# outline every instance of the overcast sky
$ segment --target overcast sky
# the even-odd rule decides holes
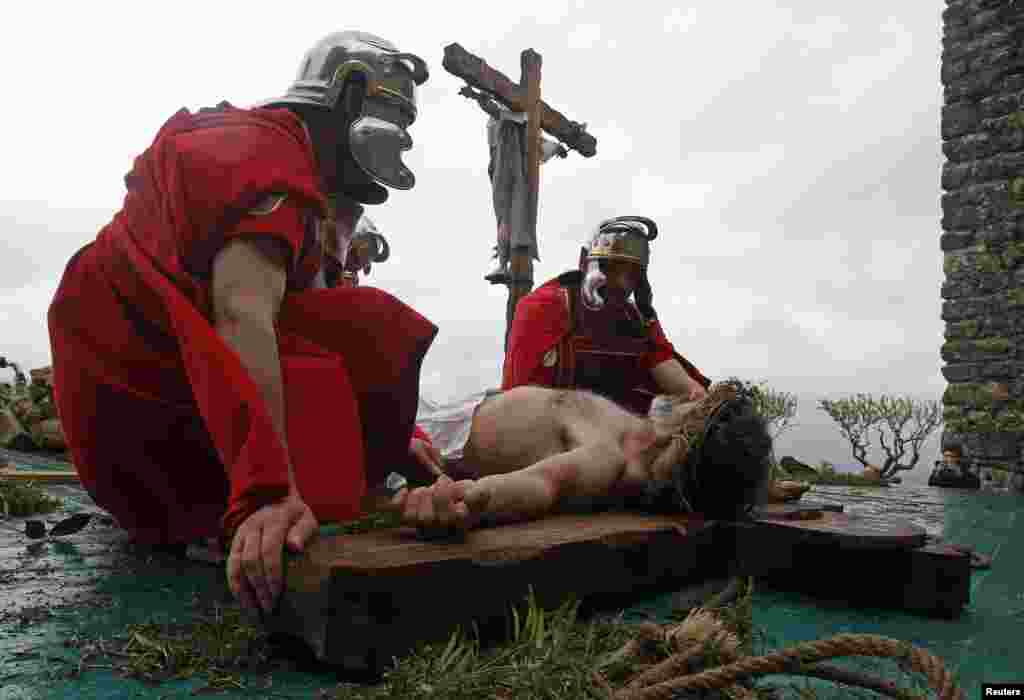
[[[124,197],[123,176],[166,119],[182,106],[195,109],[225,100],[242,107],[284,91],[307,47],[329,31],[362,28],[428,60],[432,77],[420,92],[420,117],[411,130],[416,145],[406,159],[419,183],[368,212],[392,244],[392,259],[374,269],[366,283],[388,289],[442,328],[424,367],[423,394],[440,402],[499,383],[506,290],[485,283],[495,228],[488,177],[485,115],[457,92],[462,83],[440,67],[444,45],[456,41],[517,81],[520,50],[531,46],[543,56],[542,96],[569,118],[584,122],[598,141],[596,157],[555,159],[542,168],[538,232],[541,258],[535,273],[538,284],[575,265],[581,241],[601,218],[622,214],[650,215],[660,226],[650,269],[655,308],[676,348],[714,379],[738,374],[801,395],[800,423],[781,446],[807,459],[852,460],[815,407],[818,397],[860,391],[908,393],[932,399],[941,396],[941,308],[939,78],[942,2],[810,1],[731,3],[709,0],[627,3],[524,0],[482,4],[306,2],[274,11],[251,3],[21,3],[6,12],[8,31],[1,46],[6,106],[0,140],[0,353],[30,368],[50,363],[45,314],[66,260],[107,222]]]

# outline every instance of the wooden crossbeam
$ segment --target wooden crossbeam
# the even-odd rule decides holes
[[[421,642],[449,640],[456,627],[485,626],[500,619],[532,590],[540,607],[553,608],[574,598],[591,608],[621,609],[660,591],[678,590],[684,582],[735,576],[753,576],[777,587],[832,599],[838,596],[863,604],[955,618],[969,601],[970,556],[952,548],[927,543],[924,530],[904,520],[882,516],[858,516],[809,505],[766,506],[748,523],[707,522],[695,517],[622,512],[554,514],[538,520],[471,530],[463,538],[423,541],[408,527],[345,536],[325,527],[300,555],[288,555],[285,590],[278,611],[264,621],[272,631],[303,639],[320,660],[352,670],[382,670]],[[863,571],[886,571],[887,586],[864,586]]]
[[[502,73],[490,66],[482,59],[467,51],[456,42],[445,47],[442,65],[448,72],[462,79],[473,87],[488,93],[501,103],[514,111],[527,112],[528,102],[527,88],[521,83],[517,84]],[[543,130],[585,157],[593,157],[596,153],[596,138],[587,133],[585,125],[566,118],[562,113],[541,100],[540,105],[540,123]]]

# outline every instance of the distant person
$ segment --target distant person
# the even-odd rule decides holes
[[[532,384],[546,387],[587,389],[606,397],[635,412],[645,414],[656,394],[682,395],[696,401],[704,396],[711,381],[677,352],[665,335],[652,305],[652,291],[647,275],[651,243],[659,232],[653,220],[638,216],[621,216],[601,222],[581,251],[578,269],[567,272],[539,287],[517,302],[503,368],[503,389]]]
[[[412,440],[421,363],[438,330],[427,319],[381,290],[314,283],[323,267],[325,247],[333,240],[348,240],[365,204],[382,204],[390,189],[409,190],[416,180],[401,159],[412,143],[408,130],[417,117],[416,88],[428,79],[426,62],[369,33],[343,32],[327,35],[304,55],[297,78],[285,95],[248,110],[225,103],[194,113],[182,109],[167,121],[125,178],[128,194],[111,222],[69,261],[48,314],[57,408],[77,470],[90,495],[141,543],[172,544],[219,538],[230,545],[226,571],[231,589],[244,605],[270,610],[282,586],[282,548],[301,549],[321,522],[357,518],[368,486],[384,481],[387,471],[430,461],[421,441]]]
[[[963,457],[963,449],[961,444],[957,443],[953,443],[946,446],[942,452],[942,460],[944,469],[959,476],[965,476],[969,474],[969,466]]]

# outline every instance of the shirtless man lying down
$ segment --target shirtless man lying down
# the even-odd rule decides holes
[[[656,398],[647,417],[633,415],[606,399],[588,392],[524,386],[486,397],[476,408],[460,463],[449,470],[459,481],[443,474],[432,486],[399,490],[387,507],[401,513],[404,524],[418,527],[427,536],[488,524],[538,518],[559,510],[621,505],[682,512],[695,511],[710,519],[737,519],[752,505],[761,502],[768,482],[771,441],[763,422],[737,384],[716,384],[704,399],[690,402],[680,397],[663,396]]]

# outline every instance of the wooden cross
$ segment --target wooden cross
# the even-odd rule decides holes
[[[443,66],[448,72],[464,80],[471,87],[462,89],[461,94],[479,101],[483,97],[471,89],[478,90],[510,109],[527,115],[526,133],[528,190],[528,225],[535,240],[538,208],[540,153],[540,130],[546,132],[585,157],[596,155],[596,139],[586,132],[585,125],[570,120],[541,100],[540,86],[542,57],[531,48],[521,52],[521,78],[518,86],[500,72],[491,67],[482,59],[468,52],[456,42],[444,48]],[[510,252],[510,272],[509,295],[506,313],[505,347],[507,352],[511,325],[518,301],[532,290],[533,282],[533,264],[527,248],[515,247]]]

